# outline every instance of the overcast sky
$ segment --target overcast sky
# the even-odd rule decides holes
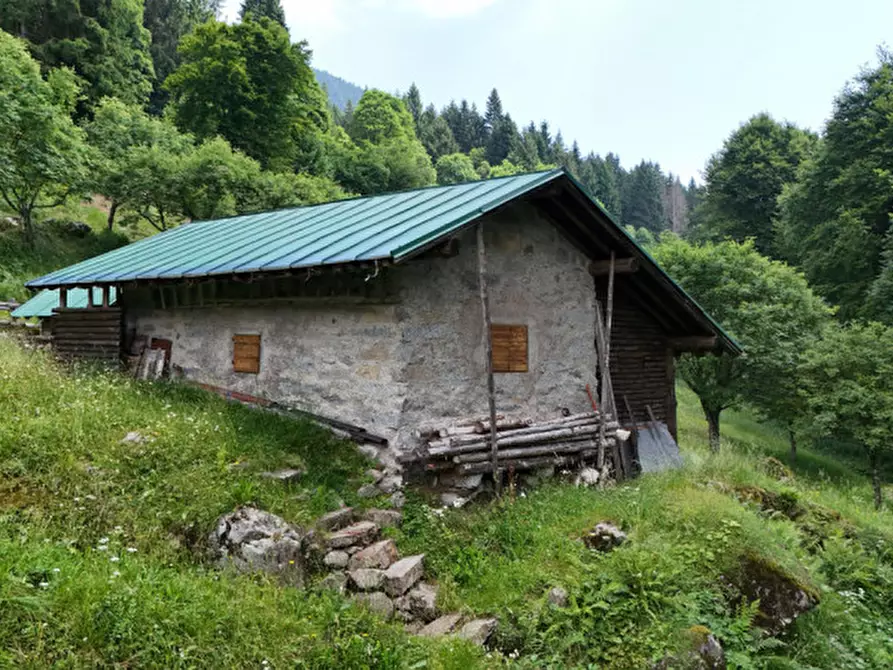
[[[307,39],[313,52],[313,65],[362,86],[401,91],[416,81],[424,99],[440,108],[452,99],[468,98],[482,108],[491,88],[498,88],[504,107],[520,125],[545,119],[570,142],[577,139],[583,152],[618,153],[626,168],[647,158],[684,178],[699,177],[707,158],[742,121],[761,111],[819,131],[830,112],[833,98],[863,65],[874,63],[876,46],[893,43],[893,0],[410,0],[282,0],[293,39]],[[234,19],[241,0],[224,0],[223,17]]]

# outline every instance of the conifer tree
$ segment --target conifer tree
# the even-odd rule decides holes
[[[250,20],[257,20],[263,17],[267,18],[278,23],[285,28],[287,28],[284,10],[281,4],[280,0],[242,0],[239,16],[241,21]]]

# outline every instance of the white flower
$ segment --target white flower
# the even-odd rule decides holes
[[[119,577],[121,573],[117,570],[116,570],[112,573],[111,577],[115,578]]]
[[[85,499],[90,500],[95,500],[97,499],[95,495],[89,494],[85,496]]]
[[[42,588],[47,588],[49,585],[49,583],[47,582],[40,582],[39,585]]]
[[[118,556],[111,556],[109,560],[114,563],[114,562],[118,562],[120,560]]]
[[[108,546],[103,544],[104,545],[99,545],[97,548],[97,550],[102,551],[106,551],[108,550]]]
[[[137,548],[133,547],[127,547],[126,551],[129,553],[135,553],[137,552]]]
[[[58,574],[59,573],[61,572],[60,568],[53,568],[53,572]]]
[[[108,544],[109,542],[109,538],[107,537],[103,537],[99,539],[99,544]]]

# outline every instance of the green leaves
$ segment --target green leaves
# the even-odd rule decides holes
[[[91,156],[83,140],[83,132],[73,124],[69,114],[76,92],[73,76],[68,71],[57,71],[47,81],[41,77],[38,65],[28,54],[24,43],[0,30],[0,198],[22,217],[26,234],[33,238],[32,214],[35,208],[60,204],[70,195],[86,186],[90,175],[89,167]]]

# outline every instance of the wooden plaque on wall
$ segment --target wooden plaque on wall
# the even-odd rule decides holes
[[[491,327],[493,372],[498,373],[521,373],[528,372],[528,329],[526,325],[515,325],[493,324]]]
[[[235,372],[252,373],[258,373],[260,365],[260,353],[261,335],[233,335],[233,368]]]

